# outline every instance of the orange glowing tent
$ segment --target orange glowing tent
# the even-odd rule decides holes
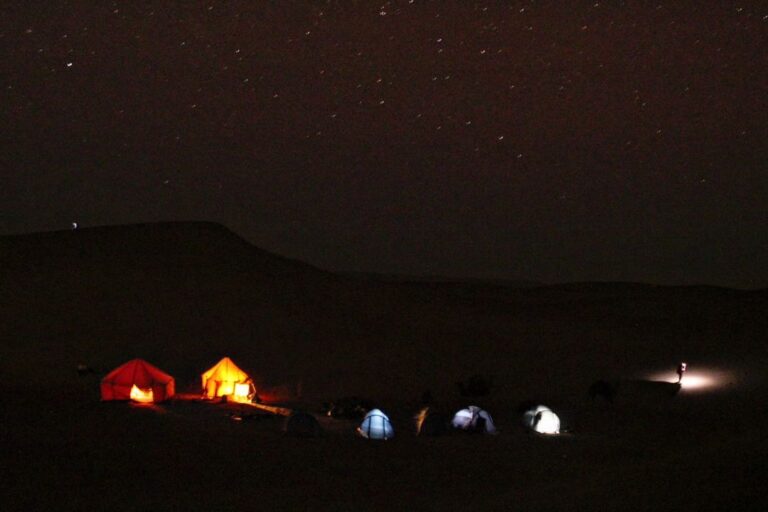
[[[168,399],[175,394],[175,381],[172,377],[144,360],[134,359],[118,367],[104,377],[101,383],[101,400],[133,400],[139,402],[158,402]]]
[[[255,387],[251,378],[242,370],[228,357],[224,357],[215,365],[206,372],[202,374],[202,382],[203,394],[205,398],[226,397],[235,401],[248,402],[255,393]]]

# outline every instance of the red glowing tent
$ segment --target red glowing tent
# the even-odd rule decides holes
[[[118,367],[104,377],[101,383],[101,400],[133,400],[141,402],[158,402],[168,399],[175,394],[175,382],[173,378],[156,367],[141,359],[134,359]]]

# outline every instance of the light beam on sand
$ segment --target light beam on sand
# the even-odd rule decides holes
[[[686,371],[680,383],[682,392],[703,392],[712,391],[723,388],[732,383],[732,379],[728,373],[721,370],[699,369],[695,369]],[[678,375],[673,371],[667,371],[650,374],[646,376],[647,379],[655,381],[663,381],[673,383],[678,383]]]
[[[681,386],[682,390],[700,390],[713,387],[717,387],[717,381],[713,376],[708,375],[692,373],[690,374],[686,374],[681,381]]]

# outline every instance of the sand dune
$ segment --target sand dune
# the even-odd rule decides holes
[[[765,383],[768,292],[700,287],[666,287],[616,283],[589,283],[536,287],[484,282],[430,282],[337,275],[257,249],[220,225],[206,223],[166,223],[0,237],[0,370],[4,379],[2,438],[3,509],[228,510],[262,508],[293,510],[510,510],[585,510],[760,509],[765,503]],[[356,439],[353,423],[320,418],[327,434],[313,441],[283,436],[281,419],[266,416],[233,423],[226,407],[182,401],[149,409],[98,401],[98,376],[134,357],[144,358],[175,376],[178,390],[195,393],[201,371],[228,354],[264,388],[302,389],[291,404],[315,412],[322,402],[353,394],[369,398],[388,413],[399,435],[382,445]],[[426,390],[444,410],[467,406],[472,399],[491,413],[501,433],[491,439],[480,436],[414,437],[412,419]],[[541,438],[525,432],[515,406],[526,399],[544,403],[556,410],[572,434],[558,438]],[[710,383],[705,389],[683,389],[675,395],[646,391],[638,383],[672,371],[682,359]],[[587,390],[597,380],[632,382],[619,404],[590,400]],[[455,384],[474,375],[487,376],[494,384],[488,396],[462,397]],[[95,374],[77,375],[78,362],[96,369]]]

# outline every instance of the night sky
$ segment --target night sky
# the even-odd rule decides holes
[[[763,1],[426,2],[170,1],[76,1],[42,2],[14,0],[0,6],[0,234],[149,221],[209,220],[223,223],[258,246],[332,270],[555,281],[624,280],[671,284],[705,283],[749,288],[768,287],[768,4]]]

